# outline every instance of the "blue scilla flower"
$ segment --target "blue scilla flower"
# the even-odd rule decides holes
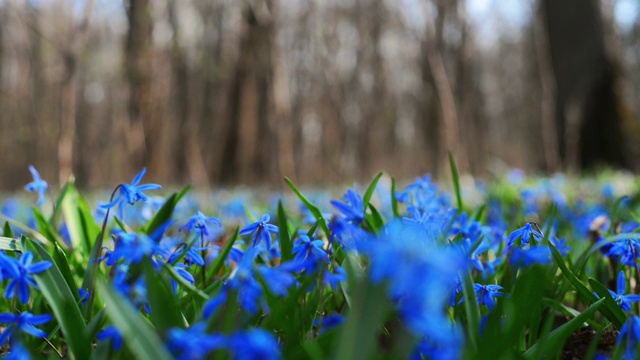
[[[342,315],[338,314],[333,314],[322,317],[314,319],[314,325],[321,329],[319,334],[323,334],[331,329],[340,325],[344,323],[345,319]]]
[[[173,267],[177,274],[178,274],[188,282],[192,284],[194,284],[195,283],[195,279],[193,275],[187,271],[188,267],[187,265],[183,264],[177,264],[173,266]],[[177,293],[177,281],[173,279],[171,279],[171,284],[174,295],[175,294]]]
[[[332,273],[328,268],[324,273],[324,282],[325,286],[330,286],[334,290],[336,290],[338,285],[343,282],[347,281],[347,274],[343,267],[338,266],[334,266],[334,270]]]
[[[35,327],[49,322],[53,317],[49,314],[37,315],[27,312],[23,312],[19,314],[7,313],[0,314],[0,323],[8,324],[0,335],[0,345],[5,344],[8,339],[12,339],[12,341],[19,331],[39,338],[43,338],[47,336],[47,333]]]
[[[614,242],[609,249],[608,254],[610,256],[617,258],[619,262],[625,265],[630,266],[635,266],[638,256],[640,252],[640,242],[635,239],[625,239]]]
[[[388,286],[388,296],[395,303],[401,318],[412,332],[420,337],[426,336],[436,343],[450,343],[451,337],[457,336],[456,326],[450,323],[445,306],[455,285],[458,272],[467,269],[468,263],[464,256],[457,250],[449,246],[439,246],[435,239],[427,238],[413,227],[408,227],[400,221],[393,221],[380,231],[378,237],[360,246],[370,259],[369,269],[371,281],[375,284],[385,282]]]
[[[111,255],[115,261],[124,260],[125,263],[129,264],[134,263],[138,263],[146,256],[151,256],[156,250],[158,246],[150,237],[144,234],[128,233],[120,233],[117,237],[115,248]]]
[[[21,256],[19,260],[9,257],[1,255],[0,263],[5,266],[6,275],[11,279],[8,284],[5,290],[5,298],[11,299],[17,296],[21,303],[26,304],[29,300],[29,287],[39,288],[32,275],[40,273],[52,266],[52,263],[48,261],[43,261],[32,264],[33,256],[32,252],[26,251]]]
[[[279,229],[276,225],[270,224],[269,225],[270,217],[268,214],[264,214],[259,221],[251,224],[245,227],[238,233],[242,236],[253,234],[252,241],[252,246],[265,246],[267,251],[271,249],[271,234],[279,234]]]
[[[311,260],[315,262],[324,262],[329,263],[330,260],[327,252],[323,249],[324,243],[322,240],[312,240],[306,235],[302,235],[295,241],[295,245],[292,250],[293,254],[295,254],[294,260],[298,261]]]
[[[214,217],[208,217],[201,212],[202,211],[197,211],[188,221],[186,224],[179,228],[179,232],[186,228],[188,232],[196,233],[199,235],[204,237],[209,236],[208,224],[217,226],[217,227],[221,228],[222,224],[220,220]]]
[[[180,360],[205,359],[210,352],[221,348],[226,344],[226,340],[223,335],[206,333],[206,323],[197,323],[187,329],[175,328],[169,330],[167,338],[167,346],[172,353]]]
[[[11,350],[10,351],[4,358],[6,360],[29,360],[32,358],[31,355],[27,349],[23,346],[21,342],[17,341],[11,346]]]
[[[476,283],[474,285],[474,291],[476,295],[476,299],[479,305],[486,305],[488,309],[492,310],[496,305],[494,298],[502,296],[502,292],[503,288],[501,286],[492,284],[488,285],[484,285]],[[464,296],[459,303],[465,302]]]
[[[361,196],[357,192],[352,189],[348,189],[344,197],[344,202],[336,200],[331,200],[330,202],[337,210],[343,214],[346,220],[355,224],[359,224],[364,220],[365,216],[364,202]]]
[[[617,278],[617,284],[616,293],[609,289],[609,292],[616,302],[624,311],[631,311],[631,303],[640,301],[640,295],[634,294],[625,294],[626,290],[626,278],[624,272],[621,270]]]
[[[107,204],[101,205],[102,208],[109,209],[117,205],[118,207],[118,215],[121,220],[124,220],[124,208],[126,204],[132,205],[136,202],[141,201],[145,201],[149,198],[142,192],[153,190],[158,190],[162,188],[159,184],[146,184],[138,185],[146,172],[146,168],[143,168],[141,172],[137,174],[131,184],[121,184],[118,188],[119,191],[115,198]]]
[[[632,359],[636,358],[635,350],[640,342],[640,318],[635,315],[631,315],[620,330],[617,340],[616,346],[620,346],[624,343],[625,348],[624,359]]]
[[[530,223],[526,224],[521,228],[515,230],[509,235],[508,246],[510,247],[517,241],[515,240],[521,239],[521,245],[525,246],[529,243],[531,236],[539,243],[543,238],[543,234],[532,226],[536,223]]]
[[[28,170],[32,173],[33,181],[29,183],[25,186],[25,190],[29,192],[38,192],[38,197],[37,206],[42,206],[45,202],[45,193],[48,188],[47,182],[42,179],[39,174],[37,170],[31,164]]]
[[[238,360],[270,359],[275,360],[282,358],[277,340],[274,335],[267,331],[259,328],[255,328],[249,330],[236,332],[229,337],[227,344],[228,349],[233,353],[233,359]]]
[[[111,345],[115,351],[119,351],[122,347],[123,343],[123,339],[121,334],[117,328],[113,325],[109,325],[99,333],[98,332],[97,339],[99,341],[106,341],[111,340]]]
[[[542,246],[538,246],[528,249],[524,250],[519,248],[514,248],[510,256],[510,262],[511,266],[516,267],[521,267],[525,268],[537,264],[547,264],[551,262],[551,253],[548,247]]]

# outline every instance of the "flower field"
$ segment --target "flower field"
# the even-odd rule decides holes
[[[364,187],[355,186],[335,194],[328,191],[301,191],[287,178],[287,193],[258,196],[241,192],[206,194],[186,188],[171,195],[158,185],[144,183],[144,169],[129,183],[122,182],[94,206],[71,184],[53,191],[32,166],[33,181],[24,188],[39,195],[36,202],[5,200],[0,217],[0,277],[3,292],[0,298],[0,353],[7,359],[50,358],[97,359],[405,359],[511,359],[636,358],[640,333],[640,271],[637,258],[640,251],[640,183],[630,174],[611,173],[592,178],[529,178],[515,170],[500,180],[483,183],[460,178],[451,157],[452,184],[435,184],[428,175],[402,186],[382,172]]]

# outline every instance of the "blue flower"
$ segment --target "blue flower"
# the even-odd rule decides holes
[[[195,283],[195,279],[193,275],[186,270],[187,266],[184,264],[178,264],[173,267],[176,272],[177,273],[183,278],[190,283],[193,284]],[[174,294],[177,293],[177,282],[173,279],[171,279],[171,283],[172,289]]]
[[[8,354],[3,358],[6,360],[29,360],[32,358],[31,355],[27,349],[20,343],[22,342],[17,342],[11,346],[11,350],[9,354]]]
[[[39,174],[37,170],[30,164],[29,169],[33,177],[33,181],[29,183],[25,186],[25,190],[29,192],[38,192],[38,197],[37,206],[42,206],[45,202],[45,193],[48,187],[47,182],[42,179]]]
[[[315,262],[324,262],[329,263],[330,261],[329,256],[323,248],[324,242],[321,240],[311,240],[307,235],[302,235],[296,240],[296,244],[291,251],[295,254],[294,260],[299,261],[303,261],[307,259],[313,260]]]
[[[148,184],[138,185],[146,172],[146,168],[143,168],[141,172],[135,177],[131,184],[123,184],[119,185],[119,194],[110,202],[100,206],[105,209],[109,209],[117,205],[118,207],[118,215],[120,219],[124,221],[124,207],[127,203],[131,205],[138,201],[145,201],[149,198],[142,191],[158,190],[162,188],[159,184]]]
[[[20,331],[39,338],[43,338],[47,336],[47,333],[35,327],[48,322],[53,318],[50,314],[35,315],[28,312],[24,312],[19,314],[5,313],[0,314],[0,323],[9,324],[0,335],[0,345],[5,344],[8,338],[13,340],[19,330]]]
[[[8,299],[13,299],[17,292],[17,295],[21,303],[26,304],[29,300],[29,286],[39,289],[38,288],[37,284],[31,275],[40,273],[52,266],[52,263],[48,261],[43,261],[33,264],[32,265],[33,255],[31,252],[27,251],[21,255],[19,261],[9,257],[4,257],[4,264],[9,265],[6,269],[9,278],[11,279],[5,290],[5,297]]]
[[[335,200],[331,200],[330,203],[339,211],[343,214],[346,220],[355,224],[358,224],[363,221],[365,217],[364,208],[364,203],[362,197],[352,189],[348,189],[344,197],[345,202]]]
[[[511,254],[510,261],[511,266],[516,267],[523,267],[525,268],[535,264],[547,264],[551,262],[551,253],[548,247],[542,246],[538,246],[525,250],[519,248],[515,248]]]
[[[109,325],[104,329],[97,335],[97,340],[102,341],[106,341],[111,340],[111,343],[114,350],[118,351],[122,348],[123,340],[122,336],[117,328],[113,325]]]
[[[279,234],[279,229],[276,225],[270,224],[269,225],[270,217],[268,214],[264,214],[259,221],[251,224],[242,229],[239,234],[242,236],[248,235],[253,233],[252,242],[253,247],[263,243],[266,247],[266,251],[271,249],[271,234]]]
[[[211,224],[220,227],[222,227],[220,220],[214,217],[208,217],[201,212],[202,211],[197,211],[189,220],[186,224],[179,228],[179,232],[186,228],[189,232],[194,232],[194,231],[202,236],[208,236],[207,224]]]
[[[474,285],[474,291],[476,295],[478,304],[481,305],[486,305],[488,309],[492,310],[496,305],[494,298],[502,296],[502,292],[503,288],[498,285],[484,285],[476,283]],[[462,298],[459,303],[463,302],[465,298]]]
[[[538,242],[542,241],[543,236],[541,232],[533,228],[533,223],[527,223],[521,228],[515,230],[509,235],[508,246],[510,247],[514,244],[517,239],[521,238],[521,245],[525,246],[529,243],[531,236]]]
[[[140,262],[144,256],[151,256],[156,250],[158,246],[150,237],[144,234],[126,233],[122,233],[117,236],[115,248],[111,255],[114,262],[122,259],[128,264]]]
[[[617,287],[616,292],[609,290],[610,293],[618,305],[625,311],[631,311],[631,303],[640,301],[640,295],[634,294],[629,294],[625,295],[626,289],[626,278],[623,271],[620,271],[617,280]]]
[[[640,318],[635,315],[631,315],[625,323],[620,330],[617,340],[616,346],[620,346],[624,342],[626,344],[624,358],[627,359],[631,359],[635,358],[635,350],[637,346],[640,341]]]
[[[269,332],[259,328],[255,328],[246,331],[242,331],[232,334],[228,340],[228,349],[234,354],[233,358],[237,360],[270,359],[275,360],[282,358],[277,340],[274,335]]]
[[[345,319],[342,315],[338,314],[333,314],[318,318],[314,319],[314,325],[320,328],[320,333],[322,334],[328,331],[333,328],[338,326],[344,323]]]
[[[614,242],[609,249],[608,254],[610,256],[618,257],[618,261],[623,264],[629,266],[635,266],[638,256],[640,252],[640,242],[635,239],[625,239]]]
[[[168,335],[167,344],[170,351],[180,359],[188,360],[191,359],[205,359],[209,352],[223,347],[226,342],[224,336],[220,335],[206,334],[206,323],[197,323],[186,329],[174,328],[169,330]]]

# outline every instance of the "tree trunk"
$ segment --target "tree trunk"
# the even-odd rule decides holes
[[[545,0],[541,2],[549,43],[549,52],[557,87],[556,100],[556,114],[559,149],[563,162],[571,169],[582,169],[604,164],[611,166],[628,166],[623,133],[622,117],[618,110],[620,100],[616,91],[618,76],[615,63],[606,48],[604,27],[598,0]]]
[[[153,50],[152,41],[153,21],[151,15],[151,0],[129,0],[127,12],[129,25],[125,48],[125,61],[129,91],[129,103],[128,108],[130,127],[127,135],[129,148],[132,157],[131,161],[138,169],[148,164],[152,168],[153,163],[155,140],[159,138],[158,129],[154,127],[152,76],[153,64]]]

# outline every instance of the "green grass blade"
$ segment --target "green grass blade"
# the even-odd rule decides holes
[[[175,193],[168,198],[158,212],[154,216],[148,224],[144,232],[148,235],[150,235],[162,225],[168,221],[172,216],[174,211],[177,204],[180,200],[191,188],[190,186],[186,187],[178,193]]]
[[[81,249],[84,255],[88,255],[91,250],[91,243],[97,237],[100,230],[98,225],[95,222],[91,213],[89,206],[72,184],[67,184],[60,199],[60,205],[55,209],[61,211],[68,230],[72,248],[75,249]]]
[[[567,266],[558,250],[551,243],[547,243],[555,260],[558,266],[564,275],[571,283],[575,287],[582,299],[586,302],[591,302],[597,300],[595,296],[591,292],[576,276]]]
[[[549,354],[549,351],[556,353],[560,351],[564,342],[573,332],[582,327],[584,322],[591,318],[596,311],[604,304],[605,299],[600,299],[573,319],[552,331],[548,336],[528,349],[524,354],[525,358],[530,359],[540,358],[540,355],[545,354]]]
[[[6,237],[0,237],[0,250],[11,251],[15,251],[22,252],[22,248],[20,242],[17,240],[12,238]]]
[[[73,294],[69,286],[54,260],[50,256],[43,246],[30,239],[22,237],[22,248],[32,252],[34,256],[34,261],[49,261],[54,264],[47,270],[34,276],[41,292],[49,304],[66,340],[70,353],[77,359],[89,359],[91,352],[91,342],[86,337],[86,326],[80,308],[76,301],[77,296]]]
[[[66,248],[67,246],[62,240],[58,234],[57,231],[38,209],[34,207],[33,209],[33,213],[36,223],[41,234],[45,237],[53,244],[58,244]]]
[[[289,233],[286,213],[283,206],[282,201],[279,201],[277,211],[278,216],[279,236],[279,241],[281,249],[281,255],[282,263],[292,259],[293,257],[292,251],[293,247],[292,241]]]
[[[461,194],[461,189],[459,179],[459,175],[455,161],[453,155],[454,154],[449,150],[449,161],[451,170],[452,178],[454,185],[455,193],[458,207],[458,211],[463,211],[463,202]]]
[[[395,178],[391,177],[391,203],[392,211],[395,218],[400,217],[398,206],[398,202],[396,198],[396,183]]]
[[[179,327],[184,328],[185,326],[182,315],[176,302],[176,298],[171,289],[161,276],[157,274],[149,259],[144,259],[142,263],[148,299],[151,310],[150,317],[157,331],[160,335],[164,336],[168,330],[174,327]]]
[[[165,263],[163,266],[163,268],[181,287],[185,289],[190,293],[196,296],[205,301],[209,299],[206,293],[205,293],[193,285],[180,275],[169,265]]]
[[[233,234],[225,244],[221,250],[217,257],[211,266],[211,272],[215,277],[223,267],[228,256],[235,242],[238,239],[239,229],[237,227]]]
[[[10,224],[8,223],[10,222],[5,221],[4,227],[3,230],[3,236],[9,238],[15,238],[15,236],[12,229]]]
[[[330,232],[322,214],[320,210],[307,199],[297,188],[289,178],[285,177],[284,180],[298,197],[314,216],[318,220],[320,221],[320,225],[327,238],[330,239]]]
[[[619,330],[627,320],[627,316],[625,313],[616,302],[611,295],[607,288],[602,284],[593,278],[589,278],[589,283],[594,291],[601,298],[605,298],[603,309],[602,307],[601,311]]]
[[[374,286],[369,281],[365,280],[359,282],[354,291],[352,299],[353,305],[350,309],[335,349],[335,354],[334,358],[340,360],[363,359],[370,359],[375,357],[377,346],[377,336],[387,311],[388,306],[384,289],[380,286]]]
[[[467,315],[467,332],[469,337],[470,345],[473,349],[477,348],[477,340],[480,323],[480,309],[476,297],[473,284],[473,280],[470,270],[465,272],[460,272],[458,277],[462,279],[465,311]]]
[[[365,192],[363,198],[363,210],[366,214],[366,211],[368,207],[376,187],[379,181],[383,174],[382,172],[381,172],[377,174],[377,175],[370,184],[366,191]]]
[[[144,360],[170,360],[173,358],[165,347],[161,339],[151,326],[128,302],[128,301],[103,281],[98,281],[97,286],[98,291],[105,303],[105,308],[108,315],[112,322],[119,330],[128,349],[134,354],[137,359]]]

